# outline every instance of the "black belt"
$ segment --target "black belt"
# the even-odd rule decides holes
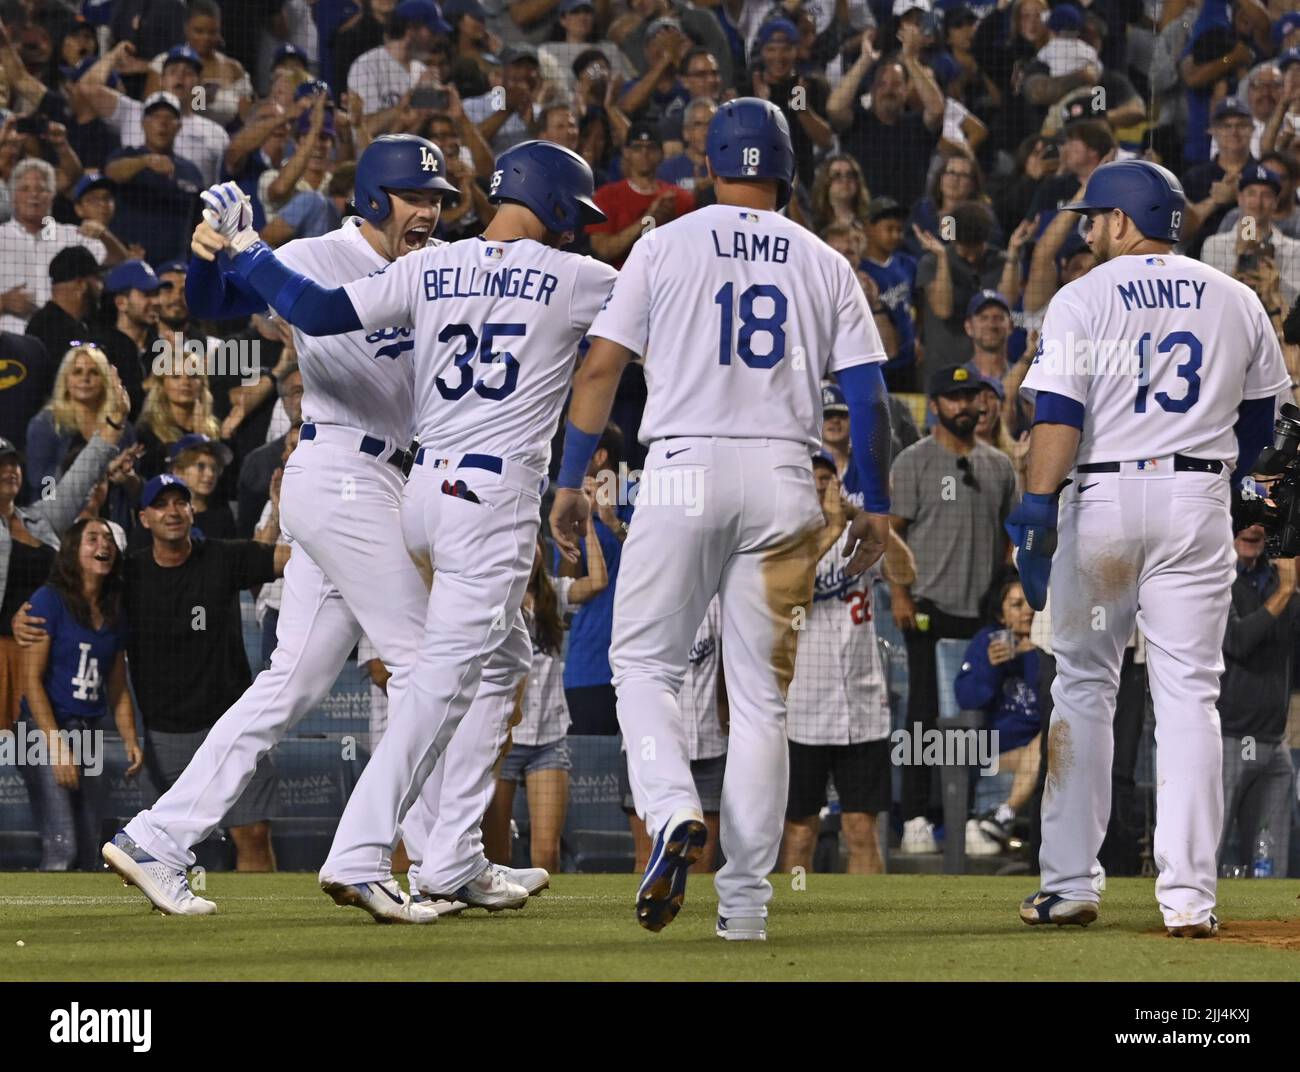
[[[1176,454],[1174,458],[1174,472],[1189,472],[1220,473],[1223,469],[1223,464],[1220,460],[1202,459]],[[1104,462],[1083,464],[1076,467],[1078,472],[1085,473],[1119,472],[1121,468],[1121,462]]]
[[[412,462],[412,455],[410,451],[397,448],[384,458],[386,444],[383,439],[364,434],[358,447],[359,451],[373,457],[381,459],[397,468],[405,475],[409,473]],[[300,440],[313,440],[316,436],[316,426],[312,423],[304,423],[301,427]]]
[[[461,456],[459,462],[459,468],[478,468],[501,474],[503,470],[503,460],[496,456],[477,453],[468,453]],[[423,466],[426,454],[426,448],[421,447],[415,455],[414,464]]]

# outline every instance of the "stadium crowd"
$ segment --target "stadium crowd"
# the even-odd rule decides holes
[[[1295,389],[1300,379],[1300,17],[1290,0],[967,0],[168,0],[2,0],[0,13],[0,514],[0,729],[21,719],[72,724],[120,712],[121,684],[110,672],[125,645],[145,728],[143,765],[162,789],[249,676],[230,634],[230,601],[241,588],[268,583],[257,600],[266,654],[275,643],[275,577],[287,552],[278,525],[278,477],[305,419],[292,333],[273,315],[232,323],[196,323],[184,299],[189,243],[205,185],[232,178],[251,198],[260,235],[272,246],[337,229],[349,208],[356,157],[377,135],[412,132],[439,144],[461,196],[445,200],[435,237],[450,241],[478,235],[495,212],[487,197],[496,153],[532,137],[571,147],[591,164],[605,221],[577,238],[575,249],[619,267],[644,233],[712,202],[704,138],[717,104],[741,94],[769,99],[787,115],[798,163],[790,215],[851,261],[884,341],[893,418],[895,546],[866,578],[844,577],[832,537],[818,566],[815,603],[790,694],[792,769],[785,863],[808,865],[830,777],[853,871],[880,870],[875,815],[893,808],[904,853],[934,852],[937,791],[927,767],[904,766],[899,801],[890,789],[888,664],[876,641],[876,622],[900,633],[908,670],[907,725],[934,726],[944,689],[998,730],[1009,784],[966,824],[967,852],[997,854],[1016,841],[1042,787],[1051,664],[1047,614],[1033,616],[1009,568],[1002,526],[1022,484],[1030,414],[1018,395],[1048,300],[1095,264],[1066,205],[1104,161],[1140,155],[1172,169],[1188,193],[1180,246],[1257,292],[1281,339]],[[535,864],[555,867],[564,813],[565,736],[618,733],[607,655],[621,546],[633,508],[597,501],[582,565],[571,571],[542,547],[527,603],[538,657],[488,830],[501,852],[515,782],[529,786]],[[1300,744],[1291,710],[1295,564],[1262,557],[1260,532],[1242,532],[1222,702],[1229,831],[1247,855],[1267,827],[1284,875],[1295,783],[1287,743]],[[702,796],[715,831],[726,706],[713,612],[696,639],[683,699]],[[31,603],[50,629],[48,666],[65,666],[68,637],[115,630],[93,697],[65,697],[22,660],[11,620]],[[1124,820],[1145,708],[1139,636],[1125,664],[1116,737],[1116,868],[1136,868],[1137,835]],[[815,465],[830,534],[856,509],[844,399],[832,383],[824,391],[825,446]],[[630,368],[590,473],[639,467],[644,381]],[[236,823],[242,864],[270,867],[268,793],[256,781]],[[77,778],[67,772],[30,789],[45,831],[82,822],[51,787],[73,793]],[[220,608],[219,641],[179,653],[185,606]],[[959,676],[940,681],[935,649],[942,639],[970,642]],[[77,597],[77,569],[124,580],[128,592]],[[381,708],[385,670],[371,649],[361,654]],[[64,844],[44,864],[74,867],[79,853]],[[76,558],[59,549],[65,531],[75,534]]]

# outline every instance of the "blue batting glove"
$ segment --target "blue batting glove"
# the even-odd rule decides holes
[[[1005,524],[1006,531],[1017,546],[1016,562],[1026,599],[1037,612],[1045,607],[1050,576],[1051,560],[1057,545],[1057,527],[1058,495],[1026,493]]]

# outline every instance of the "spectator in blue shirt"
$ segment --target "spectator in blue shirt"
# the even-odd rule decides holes
[[[40,830],[42,848],[41,871],[99,870],[99,848],[108,798],[108,779],[104,774],[102,725],[111,708],[128,760],[127,777],[136,775],[143,763],[126,676],[125,625],[121,611],[124,576],[121,556],[107,521],[83,518],[76,521],[61,542],[47,583],[31,596],[31,613],[45,619],[45,636],[22,652],[24,692],[22,715],[28,736],[36,729],[46,736],[46,762],[26,763],[20,767]]]
[[[570,734],[614,736],[619,733],[615,691],[608,659],[612,630],[612,613],[622,547],[632,507],[608,502],[608,494],[596,494],[594,516],[594,527],[605,562],[608,581],[607,587],[577,610],[572,620],[564,676],[565,695],[571,718]],[[623,457],[623,436],[620,428],[611,422],[602,435],[587,474],[603,490],[613,486],[608,474],[617,474]],[[560,559],[559,576],[584,576],[588,570],[585,553],[575,567]]]
[[[979,820],[980,831],[1005,845],[1011,841],[1013,819],[1030,800],[1038,777],[1040,720],[1037,686],[1039,678],[1039,653],[1029,637],[1034,612],[1026,600],[1019,580],[1012,576],[1000,585],[996,605],[996,622],[981,629],[969,642],[955,685],[956,699],[962,709],[985,711],[985,730],[998,733],[999,769],[1013,771],[1014,777],[1008,798]]]
[[[912,296],[916,281],[917,263],[909,254],[901,250],[904,238],[903,220],[907,217],[907,209],[891,198],[881,197],[870,202],[867,211],[866,246],[862,268],[876,285],[880,302],[886,310],[897,337],[897,346],[882,370],[890,392],[919,390],[919,380],[915,325]]]
[[[684,151],[665,160],[660,166],[657,173],[659,179],[679,186],[697,195],[713,186],[708,174],[706,147],[708,126],[718,106],[708,98],[695,98],[686,108],[682,125]]]
[[[144,101],[142,124],[145,145],[120,149],[111,155],[104,169],[106,176],[118,185],[117,234],[123,243],[143,246],[147,262],[154,264],[187,257],[191,233],[199,207],[198,194],[205,184],[197,165],[174,152],[175,141],[181,125],[181,108],[175,95],[159,90]]]

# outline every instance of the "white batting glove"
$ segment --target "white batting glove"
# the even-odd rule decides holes
[[[260,239],[253,227],[253,212],[250,200],[240,187],[233,181],[215,185],[202,192],[200,196],[204,204],[203,217],[207,224],[228,240],[234,253],[239,254]]]

